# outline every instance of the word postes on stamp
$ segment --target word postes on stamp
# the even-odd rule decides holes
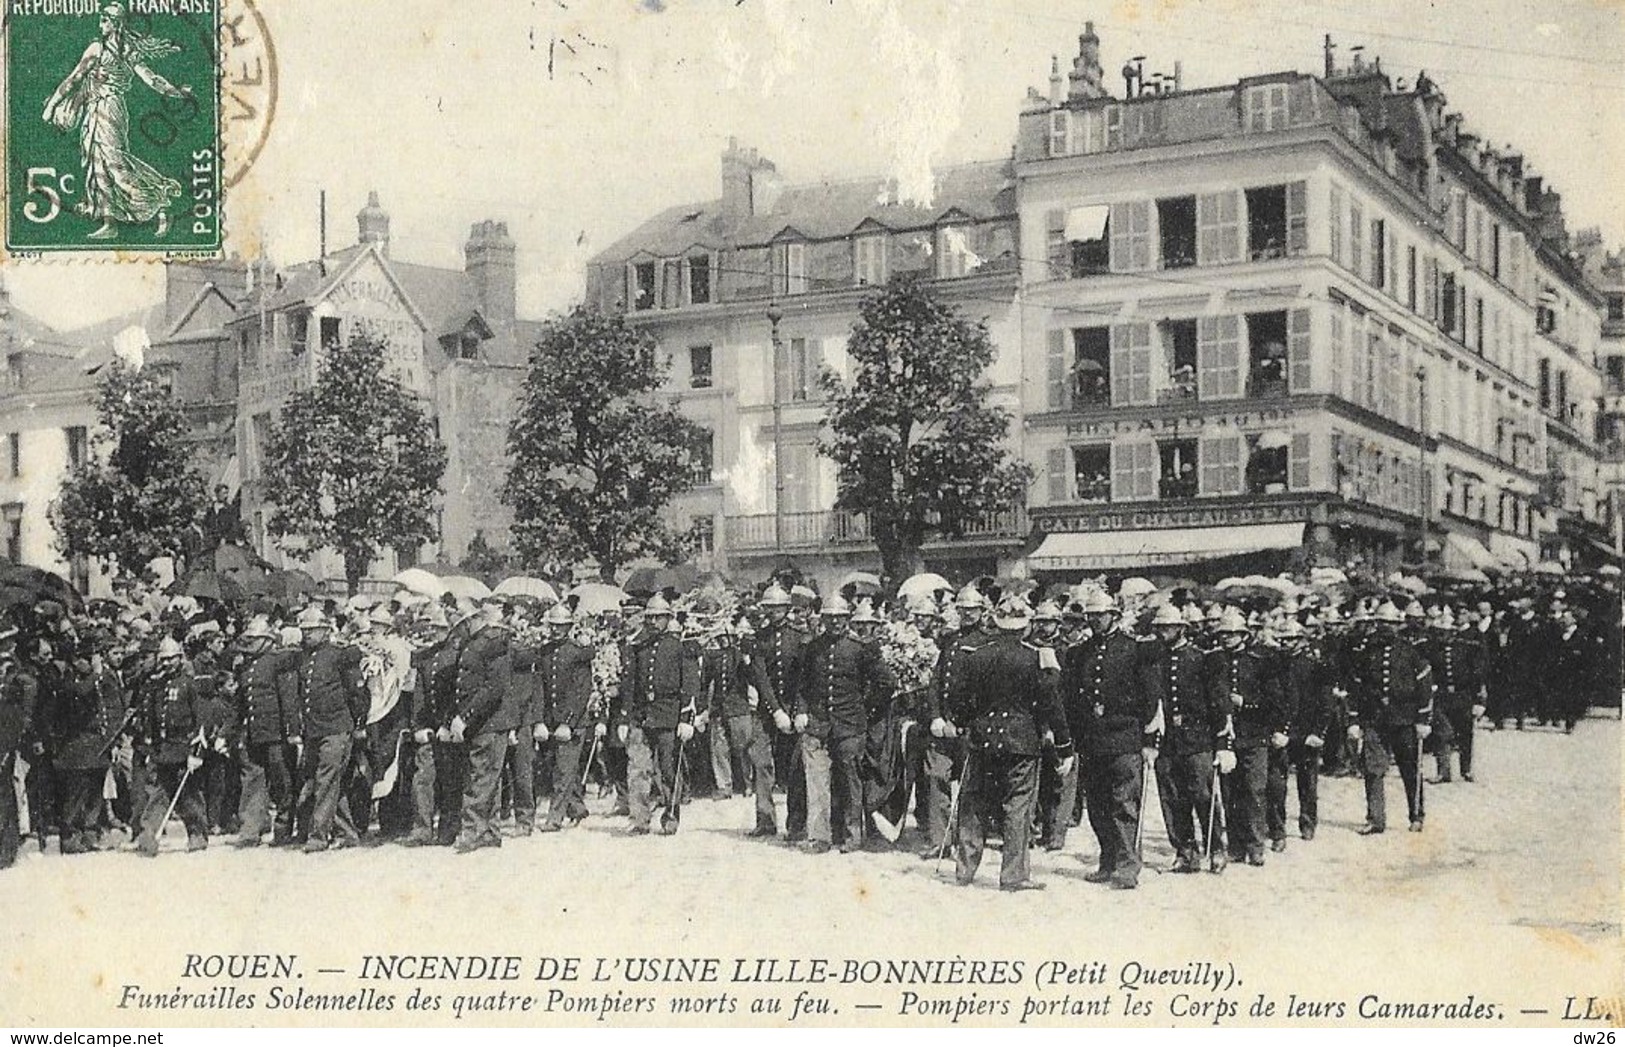
[[[8,0],[6,5],[7,101],[7,248],[12,251],[126,251],[215,252],[222,247],[221,193],[220,0]]]

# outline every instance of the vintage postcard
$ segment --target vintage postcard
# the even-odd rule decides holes
[[[490,0],[3,0],[5,247],[0,283],[0,1028],[47,1037],[78,1029],[688,1027],[1560,1029],[1565,1042],[1609,1044],[1625,1013],[1622,973],[1621,728],[1625,508],[1625,8],[1595,0],[1220,4],[1185,0]]]

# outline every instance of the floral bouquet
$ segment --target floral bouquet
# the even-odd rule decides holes
[[[922,634],[910,621],[888,622],[879,634],[880,652],[882,659],[895,678],[899,693],[907,694],[923,690],[929,685],[938,657],[939,649],[935,642]]]

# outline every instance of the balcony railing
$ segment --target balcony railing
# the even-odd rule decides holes
[[[781,544],[776,538],[776,529],[782,528],[782,547],[787,550],[803,551],[872,545],[872,538],[866,515],[858,513],[832,510],[828,511],[785,513],[779,522],[773,514],[730,516],[727,520],[728,547],[732,552],[773,550]],[[964,530],[963,541],[1014,540],[1026,537],[1028,526],[1024,511],[1013,509],[989,515],[971,523]],[[952,539],[935,539],[931,545]]]

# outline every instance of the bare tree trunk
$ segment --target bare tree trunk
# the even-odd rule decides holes
[[[348,596],[354,596],[358,593],[360,581],[371,559],[370,551],[364,548],[352,548],[346,550],[344,554],[344,561],[347,592]]]

